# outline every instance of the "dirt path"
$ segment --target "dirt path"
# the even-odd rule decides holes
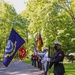
[[[20,61],[12,61],[7,68],[1,63],[0,64],[0,75],[42,75],[43,71],[41,71],[38,69],[34,67],[29,64],[24,63]]]

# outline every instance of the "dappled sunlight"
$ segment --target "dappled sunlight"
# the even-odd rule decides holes
[[[34,67],[29,64],[27,64],[21,61],[12,61],[10,65],[6,68],[6,66],[5,68],[1,62],[0,65],[0,75],[40,75],[44,72],[42,71],[41,71],[38,69]]]
[[[53,73],[54,71],[52,70],[60,71],[58,72],[63,71],[64,74],[64,69],[65,67],[65,74],[63,75],[75,75],[75,0],[0,0],[0,37],[0,75],[40,75],[44,72],[43,71],[38,69],[37,67],[39,67],[39,58],[42,60],[45,55],[39,57],[38,52],[44,52],[44,48],[47,47],[49,48],[48,53],[48,58],[52,58],[50,60],[51,63],[52,61],[53,65],[49,71],[49,75],[54,75]],[[16,31],[15,34],[18,33],[21,38],[22,37],[24,42],[25,40],[25,44],[21,44],[22,40],[21,42],[20,39],[17,38],[17,34],[15,37],[14,33],[12,34],[11,34],[11,30],[13,29]],[[23,60],[20,60],[20,57],[21,53],[25,54],[24,53],[24,49],[23,52],[20,52],[19,51],[20,47],[21,47],[25,48],[26,52],[26,55],[21,57],[24,57]],[[36,66],[35,68],[33,64],[35,63],[32,60],[35,58],[30,56],[35,53],[36,53],[38,57]],[[42,38],[43,43],[42,47],[41,45],[42,44],[38,43],[38,33],[40,33]],[[55,43],[53,43],[59,41],[63,44],[60,44],[61,45],[61,49],[59,45],[58,48],[55,48]],[[59,51],[57,52],[55,52],[55,49],[57,50],[59,48],[65,53],[61,54],[61,52],[59,55]],[[24,9],[26,9],[21,12],[16,10],[19,9],[19,10]],[[6,67],[3,65],[4,63],[7,66],[9,67]],[[21,8],[21,4],[20,6],[21,3],[24,8]],[[63,62],[62,56],[64,57],[64,61]],[[36,47],[36,49],[34,49],[34,44]],[[47,69],[49,64],[47,64]],[[59,43],[56,43],[57,46]],[[38,47],[40,47],[39,51],[38,48]],[[3,64],[1,63],[3,60]],[[64,67],[63,66],[62,64],[64,64]],[[61,68],[62,70],[59,69]],[[10,37],[10,33],[11,35]],[[60,58],[61,56],[61,60]],[[16,8],[17,6],[17,9]],[[10,40],[12,41],[9,41]],[[44,65],[43,66],[44,68]],[[50,66],[49,67],[50,69]],[[58,68],[55,68],[56,67]]]

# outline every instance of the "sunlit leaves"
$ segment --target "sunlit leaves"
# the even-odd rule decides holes
[[[24,14],[26,18],[27,16],[28,24],[28,28],[30,35],[34,36],[30,38],[32,38],[33,39],[35,34],[40,31],[44,42],[44,46],[53,45],[54,40],[58,40],[62,42],[63,47],[66,47],[66,53],[69,49],[70,52],[71,48],[74,48],[74,46],[70,47],[67,46],[72,44],[74,44],[74,40],[73,42],[75,35],[74,31],[75,32],[74,28],[75,30],[75,23],[74,25],[75,21],[74,22],[75,18],[75,13],[74,15],[75,11],[74,6],[75,5],[75,1],[73,0],[36,0],[32,1],[34,0],[29,0],[28,2],[26,11],[23,12],[23,16]],[[65,51],[65,48],[64,49]]]
[[[20,15],[17,14],[13,6],[12,6],[7,3],[6,4],[3,0],[3,2],[0,2],[0,47],[1,51],[4,51],[5,47],[7,41],[12,28],[13,28],[25,39],[26,39],[25,35],[26,37],[26,27],[25,29],[26,22],[25,18],[24,18]]]

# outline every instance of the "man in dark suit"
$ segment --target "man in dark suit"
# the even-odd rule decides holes
[[[59,42],[54,42],[54,47],[56,51],[53,56],[51,60],[50,61],[49,70],[52,66],[53,64],[54,66],[54,75],[64,75],[65,71],[63,63],[64,55],[64,53],[61,49],[61,43]]]

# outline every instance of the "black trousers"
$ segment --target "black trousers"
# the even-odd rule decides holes
[[[63,74],[53,74],[56,75],[65,75]]]
[[[33,64],[35,68],[36,66],[36,61],[38,60],[34,59]]]

